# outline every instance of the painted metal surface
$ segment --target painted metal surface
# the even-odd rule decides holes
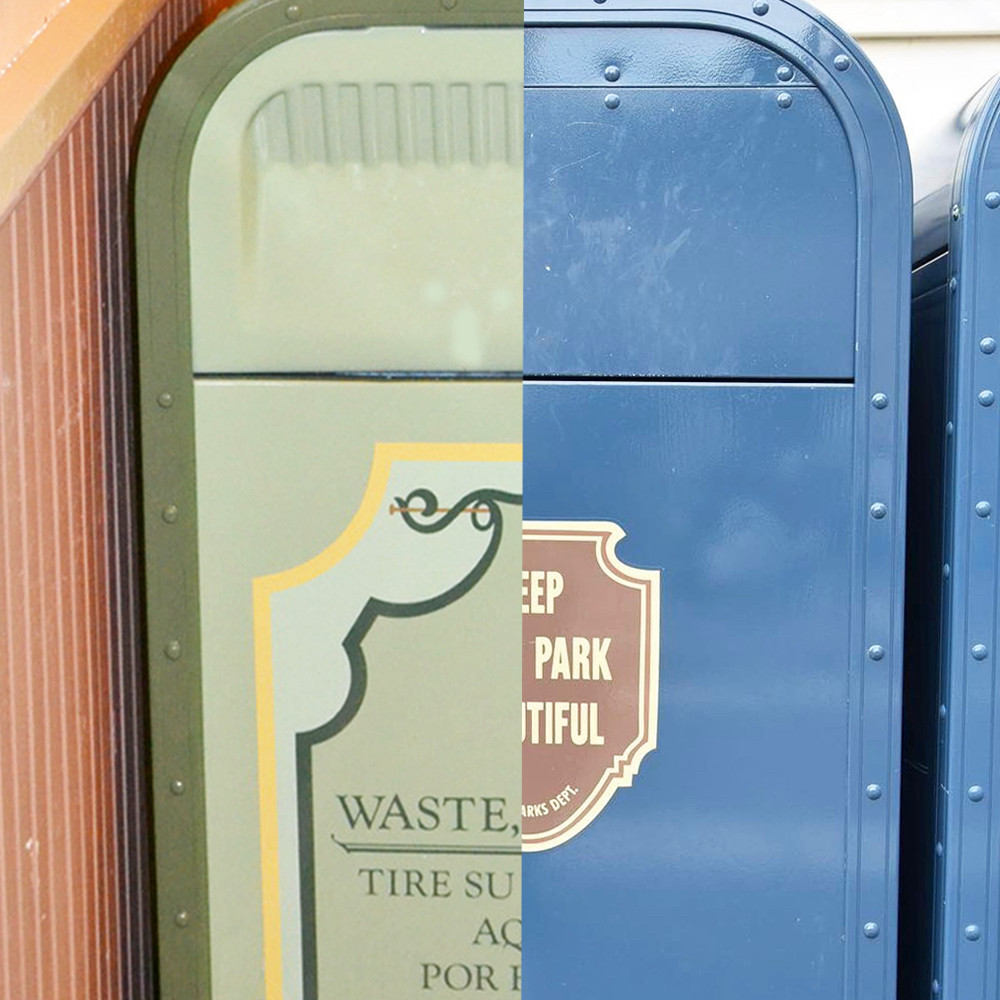
[[[520,371],[521,346],[508,332],[520,322],[521,218],[514,210],[522,201],[521,41],[518,33],[469,28],[450,36],[409,24],[358,32],[312,31],[272,46],[236,76],[215,101],[200,132],[191,165],[190,206],[193,361],[197,373],[356,370]],[[372,285],[390,287],[393,294],[372,295]],[[491,289],[486,309],[479,300],[486,285]]]
[[[477,926],[520,926],[515,673],[506,669],[521,640],[516,605],[488,613],[515,589],[520,511],[520,32],[521,9],[505,1],[465,8],[434,2],[288,4],[250,0],[199,37],[165,81],[142,137],[136,193],[147,586],[162,997],[279,1000],[410,994],[463,982],[519,981],[520,962],[478,954]],[[448,695],[448,718],[434,714]],[[457,211],[467,197],[480,209]]]
[[[914,926],[905,943],[909,955],[927,955],[914,989],[946,997],[996,997],[1000,903],[1000,874],[997,869],[996,739],[997,713],[995,655],[997,640],[998,562],[995,520],[1000,499],[1000,434],[996,421],[996,395],[1000,389],[996,352],[1000,294],[995,277],[1000,263],[1000,88],[995,87],[979,101],[958,148],[947,212],[923,212],[923,230],[914,234],[917,247],[928,233],[948,234],[938,245],[938,257],[914,271],[914,372],[934,420],[923,432],[927,457],[916,470],[912,492],[923,490],[935,497],[915,510],[914,531],[933,539],[915,575],[906,610],[915,631],[925,616],[934,620],[908,660],[917,710],[907,717],[907,739],[926,778],[914,783],[913,810],[924,822],[914,825],[908,864],[909,881],[932,888],[933,919]]]
[[[919,150],[914,150],[914,241],[912,258],[915,265],[929,261],[948,245],[955,167],[963,142],[970,133],[970,126],[977,118],[995,86],[995,79],[988,81],[959,107],[955,108],[953,115],[939,128],[931,141],[926,141]],[[925,275],[917,281],[921,288],[926,279]]]
[[[145,684],[141,663],[132,301],[128,193],[132,142],[143,99],[177,42],[202,16],[202,2],[164,2],[139,36],[128,41],[124,61],[106,67],[104,84],[0,222],[0,701],[0,999],[55,997],[77,1000],[152,1000],[154,989],[146,772],[147,762]]]
[[[629,28],[607,39],[586,28],[551,28],[526,32],[525,169],[549,181],[525,187],[525,302],[531,333],[524,346],[527,371],[573,375],[679,375],[735,377],[851,377],[854,366],[854,248],[857,236],[854,170],[847,138],[830,103],[801,70],[797,73],[775,52],[744,38],[701,29],[671,32]],[[752,122],[730,150],[720,145],[735,121]],[[828,250],[823,256],[811,251],[821,232]],[[734,331],[732,316],[754,317]],[[613,82],[604,79],[609,64],[619,71]],[[817,295],[828,305],[821,311],[811,309]],[[782,67],[792,73],[787,81],[776,76]],[[673,166],[684,162],[683,177]]]
[[[524,858],[525,991],[536,998],[671,994],[720,997],[895,997],[900,723],[910,180],[905,140],[891,100],[866,60],[837,28],[801,4],[748,2],[594,7],[534,4],[526,15],[525,341],[525,521],[611,522],[625,531],[616,555],[629,566],[660,571],[662,591],[657,746],[596,818],[570,841]]]

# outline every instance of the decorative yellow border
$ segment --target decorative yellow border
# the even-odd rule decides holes
[[[261,873],[262,877],[265,990],[266,1000],[283,1000],[281,943],[277,789],[274,719],[274,696],[270,599],[273,594],[302,585],[325,573],[345,557],[360,541],[370,528],[383,503],[393,462],[403,461],[470,462],[522,462],[521,444],[469,443],[376,443],[367,486],[359,508],[344,531],[323,551],[299,566],[253,580],[253,600],[260,812]]]

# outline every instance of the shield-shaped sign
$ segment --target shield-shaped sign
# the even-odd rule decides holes
[[[544,851],[566,842],[594,821],[618,788],[630,786],[644,756],[656,747],[659,661],[660,571],[627,566],[614,552],[625,531],[614,522],[525,521],[523,526],[522,587],[522,847],[525,852]]]

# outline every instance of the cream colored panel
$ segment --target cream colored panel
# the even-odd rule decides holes
[[[356,31],[330,31],[298,36],[264,53],[236,76],[212,107],[197,143],[191,170],[190,201],[193,353],[196,373],[379,370],[521,370],[522,199],[522,32],[510,29],[435,29],[387,27]]]
[[[422,536],[406,529],[384,496],[363,532],[356,528],[371,496],[380,450],[429,452],[423,461],[395,460],[386,483],[391,498],[416,486],[432,488],[446,508],[468,491],[448,481],[457,471],[475,487],[499,485],[520,493],[519,462],[432,460],[437,449],[509,452],[522,439],[520,382],[205,380],[196,382],[200,609],[213,1000],[419,1000],[424,976],[453,962],[490,963],[509,993],[517,949],[472,945],[483,922],[520,924],[519,812],[521,779],[518,716],[520,673],[515,669],[520,643],[520,505],[504,503],[502,545],[484,580],[458,600],[414,617],[380,617],[364,641],[368,680],[358,717],[313,751],[314,887],[299,885],[296,864],[283,864],[299,814],[295,782],[280,764],[293,732],[308,730],[333,715],[327,703],[343,701],[347,685],[338,619],[353,619],[371,584],[376,597],[405,602],[435,594],[463,572],[490,536],[462,517],[445,531]],[[415,850],[428,841],[482,853],[435,854],[347,851],[342,842],[374,838],[350,826],[338,795],[372,801],[387,790],[410,803],[429,796],[471,795],[490,798],[496,817],[456,832],[446,825],[411,836],[392,821],[377,836]],[[275,801],[267,806],[261,754],[260,655],[273,646],[272,678],[276,724],[286,707],[315,717],[275,730]],[[393,897],[358,873],[372,867],[447,871],[448,898]],[[274,590],[272,643],[256,644],[255,589],[262,581]],[[300,571],[342,538],[349,553],[323,577]],[[497,899],[465,895],[470,871],[497,871]],[[303,925],[315,931],[316,974],[310,978]],[[302,901],[315,899],[315,920],[297,923]],[[264,848],[268,817],[276,806],[277,839]],[[431,556],[416,562],[405,553],[422,544]]]

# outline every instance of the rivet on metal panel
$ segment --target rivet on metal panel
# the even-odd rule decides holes
[[[301,7],[297,4],[291,4],[286,8],[285,13],[286,18],[290,21],[296,21],[300,19],[301,15]]]
[[[867,651],[867,655],[871,660],[876,661],[883,659],[885,652],[884,647],[878,644],[874,644],[869,647]]]
[[[939,707],[939,718],[942,720],[946,719],[947,715],[947,706],[942,703]]]
[[[989,355],[996,351],[997,341],[991,337],[984,337],[979,343],[979,347],[982,353]]]
[[[880,785],[872,783],[867,786],[866,790],[866,794],[869,799],[874,801],[880,799],[883,793],[883,789]]]
[[[174,922],[177,927],[182,928],[186,928],[190,922],[190,916],[188,912],[183,910],[176,913],[174,917]]]
[[[981,931],[978,925],[970,924],[965,927],[964,932],[966,938],[970,941],[978,941],[981,936]]]
[[[872,405],[877,409],[885,409],[888,405],[889,400],[887,395],[883,393],[875,393],[871,399]]]
[[[870,513],[873,518],[879,520],[885,518],[888,512],[888,508],[884,503],[876,502],[870,506]]]
[[[980,501],[975,506],[976,515],[982,518],[989,517],[992,508],[989,502],[985,501]]]
[[[834,58],[834,65],[837,70],[842,72],[847,70],[851,64],[850,58],[845,54],[840,54]]]
[[[791,107],[793,100],[791,95],[786,92],[781,92],[777,97],[777,103],[780,108],[785,109]]]
[[[172,524],[177,521],[179,511],[176,505],[169,505],[164,507],[161,513],[162,519],[167,523]]]
[[[880,930],[878,923],[874,922],[868,922],[864,924],[863,932],[866,937],[870,939],[874,939],[878,937]]]
[[[943,565],[942,572],[943,577],[946,581],[950,576],[950,564],[946,563]]]
[[[607,108],[613,110],[619,107],[620,103],[620,97],[616,94],[607,94],[605,97],[604,102]]]
[[[960,205],[956,204],[952,206],[951,213],[952,220],[958,221],[961,215],[961,210]]]
[[[957,291],[958,285],[958,281],[957,277],[952,277],[949,281],[949,290],[953,293]]]
[[[990,390],[981,390],[978,395],[979,404],[985,407],[991,406],[995,400],[995,394]]]
[[[158,396],[157,401],[160,407],[165,409],[170,408],[173,404],[173,397],[171,393],[167,392],[163,392]]]
[[[943,857],[944,851],[943,845],[940,841],[935,844],[935,853],[938,858]]]
[[[971,654],[974,659],[981,661],[987,658],[988,650],[984,644],[974,644],[971,649]]]
[[[170,789],[175,796],[179,796],[183,795],[186,789],[183,780],[176,779],[171,782]]]
[[[989,209],[995,209],[1000,207],[1000,192],[992,191],[985,196],[985,203]]]
[[[769,10],[769,4],[764,0],[756,0],[752,8],[754,13],[759,16],[763,16],[767,14]]]
[[[176,640],[172,640],[167,643],[164,649],[164,653],[168,659],[177,661],[180,658],[182,650],[181,643]]]
[[[970,800],[974,802],[981,802],[985,796],[985,792],[982,786],[978,785],[973,785],[968,788],[967,794]]]
[[[782,65],[776,69],[776,76],[779,81],[786,82],[791,81],[795,73],[790,66]]]
[[[620,78],[620,70],[618,66],[610,63],[604,70],[604,76],[607,81],[614,82]]]

